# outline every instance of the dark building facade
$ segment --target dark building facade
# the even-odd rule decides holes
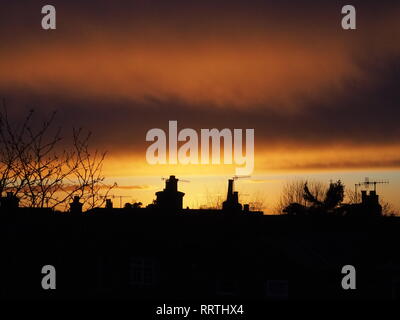
[[[356,219],[337,217],[315,219],[306,217],[244,215],[229,215],[209,213],[169,213],[164,211],[133,209],[105,209],[81,215],[62,213],[18,210],[0,221],[0,246],[3,261],[0,265],[0,298],[5,299],[109,299],[203,301],[250,301],[324,299],[400,299],[400,255],[396,247],[400,226],[399,218],[383,217],[360,221]],[[47,292],[41,288],[41,268],[49,263],[57,269],[57,290]],[[344,265],[353,265],[357,271],[357,290],[343,290],[341,286],[342,275],[341,270]]]
[[[97,208],[84,212],[78,198],[74,198],[69,212],[58,212],[47,209],[21,208],[5,205],[2,199],[0,222],[0,249],[2,256],[0,267],[0,299],[127,299],[139,301],[226,301],[312,300],[329,299],[400,299],[400,254],[397,249],[400,227],[400,218],[368,214],[361,219],[355,215],[293,216],[289,215],[269,216],[250,211],[246,205],[243,211],[233,188],[233,180],[229,180],[227,197],[222,210],[182,209],[183,193],[178,191],[176,178],[172,175],[166,182],[165,190],[158,192],[155,205],[144,208],[137,206],[114,208],[109,200],[104,208]],[[41,288],[43,265],[53,265],[57,272],[57,289],[49,292]],[[342,267],[346,265],[353,265],[357,271],[357,290],[342,290]],[[359,211],[366,210],[379,203],[376,193],[364,194],[362,203],[356,205]],[[15,199],[9,194],[6,198],[15,204]]]

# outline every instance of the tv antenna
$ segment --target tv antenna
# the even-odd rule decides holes
[[[382,180],[374,181],[370,181],[368,177],[366,177],[364,181],[355,184],[355,189],[356,201],[358,197],[357,189],[358,191],[358,187],[360,187],[364,186],[365,189],[369,190],[370,186],[374,185],[373,186],[373,189],[375,193],[376,191],[376,185],[379,184],[389,184],[389,180]]]
[[[249,176],[241,176],[235,175],[234,177],[233,175],[233,180],[235,180],[244,178],[248,178],[252,177],[248,175]]]
[[[107,196],[113,199],[118,198],[119,198],[120,202],[120,208],[122,208],[122,198],[130,198],[128,197],[132,198],[131,196],[121,195],[116,195],[112,194],[112,195]]]
[[[177,178],[178,181],[183,182],[188,182],[186,183],[190,182],[190,180],[178,179]],[[168,180],[169,178],[162,177],[161,180]]]
[[[236,175],[232,177],[233,182],[234,181],[240,179],[244,179],[252,177],[250,176],[240,176]],[[234,186],[233,187],[234,189]]]

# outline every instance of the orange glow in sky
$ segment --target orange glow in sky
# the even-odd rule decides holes
[[[399,73],[400,39],[399,4],[380,10],[378,4],[370,4],[358,14],[358,29],[348,33],[340,29],[340,8],[335,5],[316,5],[309,9],[268,5],[243,8],[233,2],[229,8],[206,2],[191,6],[162,3],[152,6],[140,1],[125,8],[111,8],[104,3],[94,10],[84,5],[78,8],[72,3],[55,1],[59,22],[56,30],[47,32],[40,29],[35,4],[28,1],[24,16],[20,18],[18,4],[9,4],[7,18],[0,24],[13,32],[0,31],[0,93],[22,114],[28,104],[46,110],[61,109],[63,126],[83,125],[93,131],[96,148],[109,150],[104,168],[106,176],[126,186],[115,191],[120,194],[128,192],[135,198],[150,202],[157,188],[162,188],[161,177],[173,174],[184,177],[196,177],[188,188],[192,194],[186,197],[186,205],[199,206],[206,202],[205,181],[215,182],[211,177],[224,177],[216,182],[223,190],[226,178],[234,174],[235,165],[149,165],[145,158],[146,146],[145,135],[147,130],[167,124],[169,120],[178,120],[181,127],[206,128],[255,128],[255,177],[263,181],[281,181],[273,184],[274,188],[262,183],[249,184],[253,193],[268,191],[269,210],[278,196],[280,183],[289,177],[314,175],[329,181],[329,176],[319,176],[325,172],[343,172],[351,185],[371,170],[397,172],[400,167],[398,132],[394,120],[399,101],[395,84]],[[395,173],[388,194],[395,203],[398,198],[394,191],[400,181]]]

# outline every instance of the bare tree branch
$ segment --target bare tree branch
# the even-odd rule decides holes
[[[115,185],[107,185],[103,182],[105,178],[102,173],[102,167],[106,154],[89,148],[91,133],[86,133],[81,129],[72,129],[72,144],[69,148],[65,147],[67,143],[61,136],[61,127],[52,132],[52,125],[56,115],[54,111],[46,121],[37,129],[33,129],[33,119],[34,111],[30,110],[19,128],[11,124],[4,100],[0,116],[0,192],[11,191],[20,198],[22,205],[32,207],[43,207],[67,209],[69,201],[76,195],[80,197],[87,209],[103,205],[110,191]]]

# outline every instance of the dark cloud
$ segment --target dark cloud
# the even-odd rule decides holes
[[[57,121],[66,128],[75,127],[83,127],[93,131],[96,145],[115,151],[142,152],[146,145],[145,138],[146,132],[152,128],[168,129],[168,120],[178,120],[179,129],[187,127],[196,129],[205,128],[255,128],[257,145],[270,147],[288,145],[303,147],[326,147],[331,145],[366,146],[399,145],[400,129],[398,122],[400,115],[400,60],[395,57],[385,63],[369,61],[361,64],[372,81],[344,81],[341,89],[335,89],[318,99],[303,97],[298,99],[299,109],[295,111],[287,111],[260,105],[254,108],[244,109],[221,108],[210,105],[189,105],[172,99],[163,101],[150,98],[146,101],[136,102],[117,99],[113,100],[88,100],[61,96],[43,97],[26,94],[21,101],[22,93],[11,94],[9,106],[15,111],[19,109],[26,110],[31,107],[36,107],[42,116],[49,110],[58,110]]]
[[[58,24],[56,32],[44,32],[40,28],[40,6],[46,4],[35,1],[18,2],[9,0],[1,2],[0,33],[3,48],[0,57],[4,64],[0,72],[0,95],[5,97],[13,119],[19,119],[31,108],[37,109],[37,119],[42,119],[52,110],[58,110],[57,124],[68,130],[72,127],[83,127],[93,131],[93,146],[115,153],[137,153],[143,155],[148,144],[145,140],[146,132],[152,128],[167,128],[168,120],[178,120],[179,128],[256,128],[256,147],[271,148],[286,146],[316,149],[332,146],[361,147],[399,146],[400,92],[400,58],[398,12],[400,4],[392,1],[351,1],[357,8],[358,30],[344,33],[340,28],[340,8],[346,1],[210,1],[88,1],[52,1],[57,9]],[[369,162],[365,159],[364,164],[374,166],[399,166],[396,159]],[[132,54],[141,50],[143,54],[134,55],[139,63],[131,65]],[[343,164],[349,167],[362,165],[356,161]],[[241,100],[240,107],[231,102],[236,98]],[[320,167],[316,162],[306,166]]]
[[[356,169],[369,169],[373,168],[375,169],[400,168],[400,156],[396,159],[388,160],[371,160],[367,159],[350,161],[343,161],[339,160],[327,162],[323,161],[319,161],[303,163],[292,164],[289,166],[284,166],[284,165],[279,168],[282,170],[322,170],[343,169],[347,170]]]

